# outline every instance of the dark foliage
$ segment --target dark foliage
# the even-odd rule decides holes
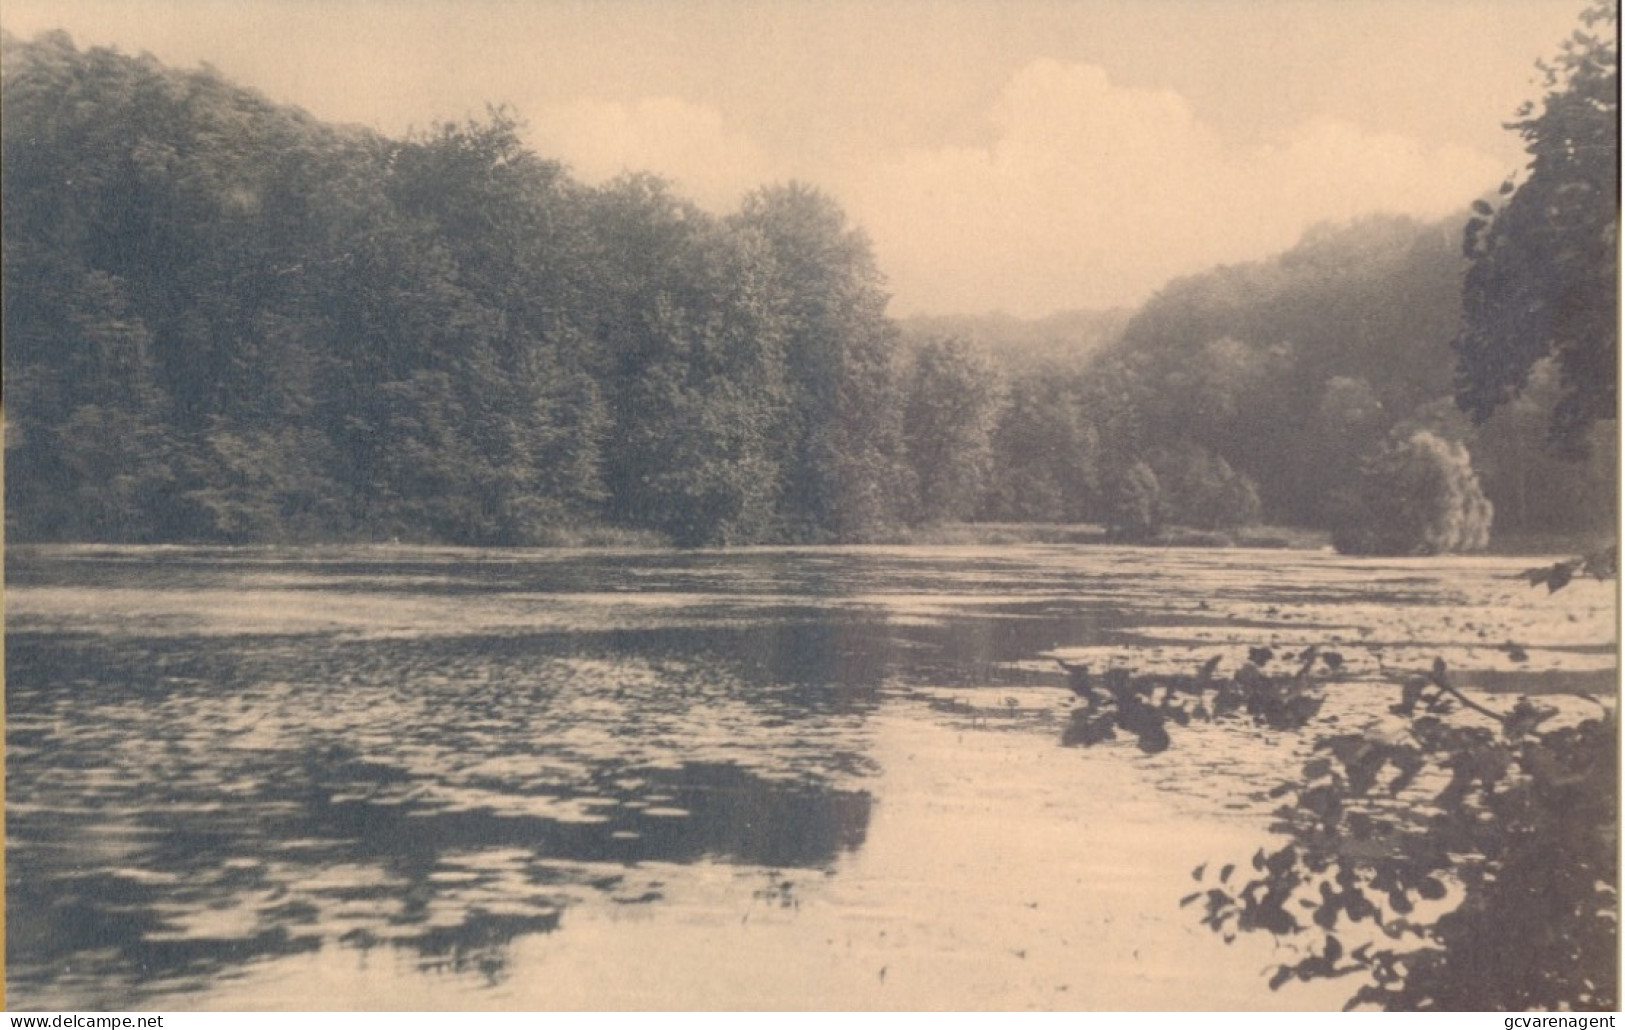
[[[1619,552],[1617,544],[1583,556],[1558,562],[1550,566],[1537,567],[1525,571],[1521,578],[1527,579],[1532,586],[1545,585],[1550,594],[1569,585],[1577,576],[1587,576],[1598,579],[1617,579],[1619,575]]]
[[[1612,709],[1574,725],[1546,728],[1557,712],[1524,699],[1502,712],[1470,700],[1452,685],[1442,660],[1430,674],[1408,679],[1392,712],[1406,722],[1407,733],[1384,738],[1358,732],[1322,734],[1299,779],[1275,789],[1287,802],[1278,813],[1292,843],[1254,855],[1247,878],[1225,877],[1187,902],[1203,901],[1204,923],[1223,934],[1260,929],[1280,936],[1310,936],[1306,957],[1276,968],[1270,983],[1354,975],[1363,981],[1348,1004],[1393,1010],[1607,1010],[1617,1007],[1618,859],[1618,722]]]
[[[1258,726],[1277,730],[1300,729],[1317,715],[1324,700],[1322,689],[1325,679],[1341,664],[1311,647],[1297,656],[1297,672],[1269,675],[1262,669],[1274,656],[1268,649],[1254,648],[1249,659],[1227,679],[1216,678],[1219,658],[1210,659],[1195,675],[1135,675],[1118,666],[1097,677],[1087,667],[1065,663],[1071,689],[1085,702],[1073,710],[1061,742],[1066,746],[1086,746],[1114,739],[1119,730],[1135,737],[1140,749],[1153,754],[1167,749],[1172,742],[1167,725],[1188,726],[1193,720],[1212,721],[1244,720]]]
[[[1448,402],[1465,272],[1458,224],[1379,218],[1315,229],[1279,258],[1173,281],[1139,311],[1049,319],[1004,378],[970,346],[937,340],[904,350],[869,243],[827,196],[804,184],[764,187],[723,218],[702,211],[647,175],[589,188],[523,145],[520,123],[505,110],[398,139],[325,124],[202,71],[180,71],[104,49],[79,50],[62,33],[4,43],[3,202],[7,527],[12,539],[200,540],[391,539],[510,545],[545,542],[582,523],[652,530],[689,545],[880,539],[904,523],[973,518],[1105,522],[1120,540],[1157,541],[1174,525],[1219,532],[1258,521],[1337,530],[1369,510],[1372,462],[1388,442],[1430,433],[1478,479],[1503,528],[1524,534],[1612,532],[1618,447],[1592,427],[1589,462],[1559,461],[1541,445],[1552,416],[1576,425],[1574,383],[1603,382],[1568,344],[1547,346],[1497,416],[1473,427]],[[1525,127],[1543,148],[1528,182],[1478,234],[1497,256],[1522,246],[1521,211],[1564,183],[1561,128],[1592,120],[1606,45],[1589,36],[1556,66],[1566,90]],[[1576,199],[1563,218],[1538,230],[1543,251],[1590,269],[1599,208]],[[1526,305],[1537,282],[1497,257],[1475,260],[1468,304]],[[1482,542],[1474,518],[1456,517],[1449,533],[1425,526],[1384,549],[1439,550]],[[1569,290],[1563,340],[1588,331],[1603,294]],[[1025,337],[996,319],[962,323],[1017,343]]]
[[[919,520],[948,519],[965,520],[975,516],[992,471],[992,434],[999,397],[997,376],[987,360],[961,340],[949,338],[926,341],[912,349],[904,377],[903,443],[916,492]]]
[[[1347,976],[1359,979],[1348,1005],[1396,1010],[1568,1009],[1607,1010],[1617,1006],[1618,860],[1618,722],[1613,709],[1599,706],[1599,715],[1558,725],[1555,711],[1524,698],[1501,710],[1473,700],[1453,685],[1442,660],[1428,674],[1408,678],[1391,710],[1404,732],[1346,732],[1326,722],[1298,776],[1269,792],[1282,800],[1276,827],[1288,843],[1258,850],[1250,862],[1198,867],[1193,876],[1208,885],[1181,903],[1200,906],[1203,923],[1226,937],[1260,931],[1295,940],[1300,957],[1274,968],[1269,984]],[[1080,667],[1068,666],[1072,687],[1085,701],[1062,736],[1065,746],[1098,744],[1126,731],[1149,753],[1171,747],[1170,727],[1223,719],[1281,730],[1299,730],[1318,724],[1323,683],[1342,667],[1341,655],[1308,649],[1291,675],[1267,675],[1271,649],[1253,648],[1248,662],[1226,681],[1215,678],[1216,657],[1190,676],[1136,675],[1118,668],[1097,679]]]
[[[510,545],[546,541],[561,528],[597,521],[660,531],[683,545],[864,538],[914,514],[892,328],[869,245],[828,198],[803,185],[763,189],[728,219],[705,214],[650,177],[631,177],[591,190],[521,144],[519,123],[504,110],[399,140],[327,126],[204,72],[178,71],[50,34],[32,43],[4,40],[4,301],[8,530],[12,539],[220,540],[399,539]]]
[[[1550,415],[1553,438],[1570,449],[1582,447],[1586,430],[1597,420],[1617,420],[1619,147],[1617,5],[1613,0],[1594,0],[1581,16],[1582,24],[1545,69],[1548,93],[1537,114],[1533,104],[1525,105],[1511,126],[1524,138],[1531,162],[1521,185],[1509,180],[1502,188],[1503,203],[1477,202],[1465,232],[1465,253],[1472,263],[1464,285],[1464,326],[1457,338],[1456,402],[1478,423],[1527,389],[1533,369],[1545,358],[1555,359],[1563,390]]]
[[[1138,461],[1111,474],[1105,483],[1104,520],[1113,539],[1134,542],[1147,542],[1155,539],[1168,521],[1168,502],[1161,483],[1154,469],[1145,461]]]
[[[1074,370],[1052,367],[1016,375],[1010,382],[1007,399],[997,412],[991,435],[987,490],[983,494],[981,514],[993,520],[1049,522],[1072,522],[1088,520],[1099,506],[1098,434],[1077,393]]]
[[[1493,507],[1484,495],[1465,448],[1420,429],[1406,438],[1391,441],[1365,460],[1334,534],[1334,545],[1344,553],[1396,555],[1450,553],[1483,549],[1488,544]]]

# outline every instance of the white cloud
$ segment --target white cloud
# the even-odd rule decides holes
[[[1380,210],[1435,217],[1456,209],[1497,181],[1505,169],[1496,159],[1457,147],[1438,147],[1328,119],[1312,121],[1270,145],[1230,146],[1201,121],[1178,93],[1116,86],[1100,68],[1038,59],[1012,76],[992,117],[996,133],[988,146],[897,152],[838,192],[873,238],[902,312],[995,309],[1031,316],[1058,308],[1136,303],[1169,278],[1220,263],[1260,258],[1291,245],[1308,225]]]
[[[625,171],[649,171],[673,181],[679,193],[717,212],[733,208],[744,193],[772,178],[772,165],[748,135],[730,129],[718,111],[674,98],[658,97],[623,103],[588,100],[549,106],[531,120],[531,138],[540,153],[563,160],[578,178],[597,185]]]
[[[678,191],[716,212],[731,210],[747,190],[792,175],[828,188],[871,237],[895,296],[894,312],[1003,310],[1028,317],[1062,308],[1136,304],[1171,278],[1228,262],[1255,260],[1290,247],[1309,225],[1382,210],[1434,217],[1458,208],[1499,180],[1506,168],[1495,158],[1459,147],[1437,146],[1325,117],[1307,122],[1266,144],[1229,144],[1178,92],[1121,86],[1098,67],[1042,59],[1014,73],[987,118],[992,131],[986,145],[835,155],[840,167],[796,167],[776,159],[716,109],[665,96],[622,103],[593,100],[547,105],[531,118],[533,142],[544,155],[561,157],[582,180],[598,184],[624,171],[651,171],[673,181]]]

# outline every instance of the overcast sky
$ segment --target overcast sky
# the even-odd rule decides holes
[[[3,0],[0,25],[23,38],[64,27],[80,46],[110,45],[188,68],[206,60],[231,79],[329,120],[363,123],[393,134],[508,103],[527,123],[530,143],[592,183],[629,168],[658,172],[711,210],[726,211],[752,186],[794,178],[824,187],[869,234],[894,295],[893,314],[1005,311],[1022,316],[1141,302],[1171,277],[1283,250],[1310,224],[1382,210],[1435,216],[1460,208],[1525,163],[1518,137],[1501,126],[1542,89],[1536,63],[1576,27],[1579,0],[649,0]]]

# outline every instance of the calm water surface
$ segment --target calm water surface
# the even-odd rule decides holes
[[[1595,680],[1614,675],[1612,591],[1583,585],[1546,606],[1507,576],[1528,561],[1351,562],[1320,554],[1040,548],[875,548],[678,553],[150,548],[15,548],[7,555],[7,986],[13,1008],[269,1005],[249,987],[278,970],[283,993],[318,962],[387,966],[389,983],[427,985],[450,1008],[554,998],[502,994],[573,940],[653,935],[697,908],[718,925],[753,914],[791,920],[805,897],[836,898],[899,780],[885,746],[913,721],[951,727],[966,755],[1009,746],[1008,728],[1030,734],[1013,754],[1052,749],[1066,700],[1052,658],[1180,664],[1213,650],[1259,642],[1336,641],[1349,652],[1352,679],[1415,654],[1446,653],[1490,679],[1516,672],[1493,647],[1517,635],[1539,675]],[[1245,770],[1186,789],[1164,760],[1136,768],[1192,811],[1246,780]],[[359,994],[355,1004],[389,1005],[389,996]]]

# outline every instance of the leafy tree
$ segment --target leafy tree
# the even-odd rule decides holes
[[[589,190],[521,144],[519,123],[504,111],[397,139],[325,125],[203,71],[179,71],[51,34],[28,44],[4,38],[4,306],[10,529],[16,534],[132,539],[390,537],[510,544],[546,539],[555,524],[600,518],[662,529],[690,542],[865,540],[904,520],[941,516],[1107,520],[1128,536],[1152,535],[1165,519],[1216,527],[1256,517],[1329,526],[1365,489],[1360,459],[1399,426],[1467,440],[1484,461],[1485,485],[1519,531],[1585,528],[1611,511],[1610,446],[1597,446],[1590,465],[1558,468],[1540,460],[1527,427],[1567,401],[1572,362],[1555,352],[1536,364],[1510,417],[1472,430],[1441,428],[1437,403],[1450,391],[1450,356],[1432,344],[1456,330],[1463,269],[1455,227],[1384,218],[1313,230],[1280,258],[1175,281],[1137,314],[1061,318],[1034,329],[1088,367],[1021,372],[1003,404],[991,403],[982,375],[940,348],[906,361],[869,244],[825,195],[799,184],[761,189],[725,220],[708,216],[647,175]],[[1480,235],[1511,234],[1561,162],[1554,150]],[[1591,96],[1608,42],[1575,43],[1557,71],[1570,94]],[[1543,144],[1569,115],[1578,123],[1596,112],[1553,100],[1538,120]]]
[[[322,538],[347,522],[343,495],[325,475],[333,461],[329,438],[313,427],[285,423],[257,429],[233,424],[217,416],[214,427],[204,433],[202,446],[180,465],[186,483],[188,507],[196,510],[200,532],[208,537],[237,542]]]
[[[270,479],[241,480],[230,470],[233,439],[317,441],[313,396],[332,368],[324,359],[327,285],[334,270],[317,242],[344,238],[347,224],[328,225],[322,205],[337,180],[366,179],[374,158],[369,136],[333,131],[227,84],[209,71],[181,73],[107,50],[76,51],[66,36],[54,33],[28,45],[6,40],[4,163],[8,401],[23,401],[15,423],[26,441],[57,438],[73,418],[74,399],[56,393],[41,407],[12,392],[11,383],[62,383],[105,394],[96,424],[120,427],[126,470],[146,469],[136,478],[165,486],[128,495],[102,490],[94,466],[41,454],[48,468],[30,461],[27,447],[7,474],[18,498],[45,484],[58,499],[84,488],[120,508],[123,530],[28,514],[12,524],[26,535],[63,532],[84,537],[174,538],[255,535],[293,513],[278,509],[283,501],[303,508],[312,490],[340,502],[346,492],[329,477],[324,446],[311,446],[291,467],[268,456],[264,468],[280,467],[302,485],[273,487]],[[71,310],[87,301],[63,298],[91,284],[102,297],[117,298],[100,323],[141,342],[137,366],[97,371],[77,363]],[[110,380],[125,381],[115,402]]]
[[[332,129],[202,71],[182,72],[106,50],[77,51],[60,33],[27,45],[5,40],[5,237],[8,400],[23,446],[12,449],[13,497],[51,496],[58,505],[84,488],[121,510],[119,537],[261,539],[291,535],[409,534],[469,542],[524,543],[558,520],[591,517],[603,492],[599,463],[605,412],[591,370],[582,276],[591,270],[579,187],[519,145],[516,124],[502,112],[395,143],[364,131]],[[122,465],[148,486],[121,492],[99,489],[104,473],[61,448],[114,427],[134,451]],[[24,503],[10,523],[23,531],[104,536],[116,530]],[[81,356],[91,341],[78,324],[98,326],[101,339],[125,338],[137,364],[89,366]],[[92,412],[62,389],[100,394]]]
[[[432,400],[437,416],[468,451],[455,464],[463,472],[461,493],[473,519],[459,531],[470,542],[523,543],[538,537],[551,523],[587,515],[603,493],[597,467],[602,417],[595,409],[572,271],[586,246],[573,190],[556,164],[540,160],[519,143],[517,122],[499,109],[486,122],[444,126],[401,147],[392,160],[387,189],[401,215],[420,224],[444,259],[425,292],[440,299],[446,310],[414,335],[424,349],[412,358],[425,371],[444,374],[450,398]],[[431,381],[414,370],[419,388]]]
[[[1293,463],[1302,479],[1303,505],[1317,526],[1337,525],[1355,503],[1363,462],[1382,445],[1395,420],[1370,380],[1363,376],[1337,375],[1323,383],[1317,405],[1309,421],[1307,433],[1315,443],[1315,460]]]
[[[1452,356],[1442,344],[1458,329],[1464,269],[1456,221],[1428,225],[1404,218],[1372,217],[1346,225],[1311,228],[1294,248],[1268,261],[1225,267],[1169,283],[1131,319],[1120,340],[1099,354],[1086,371],[1085,396],[1107,465],[1127,465],[1159,450],[1196,442],[1255,483],[1264,519],[1307,526],[1329,526],[1328,491],[1355,470],[1360,454],[1418,408],[1450,393]],[[1364,383],[1359,426],[1335,416],[1352,413],[1328,395],[1332,383]]]
[[[177,491],[176,461],[179,447],[168,424],[168,399],[157,383],[150,331],[130,305],[122,282],[115,277],[56,260],[54,255],[20,253],[8,243],[5,263],[7,375],[7,506],[9,523],[58,539],[145,540],[155,538]]]
[[[1269,985],[1336,977],[1358,979],[1347,1007],[1373,1006],[1388,1010],[1610,1010],[1618,1004],[1618,722],[1613,710],[1568,721],[1526,699],[1500,708],[1473,701],[1453,685],[1443,662],[1405,682],[1388,724],[1350,733],[1320,715],[1328,687],[1338,679],[1343,656],[1310,647],[1285,669],[1270,673],[1273,650],[1253,647],[1248,661],[1224,677],[1218,656],[1194,674],[1137,675],[1117,667],[1098,677],[1082,666],[1068,666],[1070,684],[1081,699],[1061,737],[1065,746],[1092,746],[1126,734],[1152,754],[1174,746],[1173,731],[1204,721],[1290,733],[1321,724],[1299,775],[1268,792],[1281,801],[1276,829],[1288,842],[1241,862],[1203,863],[1193,873],[1206,887],[1184,897],[1181,905],[1200,905],[1203,923],[1229,940],[1241,932],[1266,932],[1295,944],[1298,957],[1275,966]],[[1617,553],[1531,572],[1534,581],[1598,560],[1617,576]]]
[[[1108,530],[1114,538],[1132,541],[1143,541],[1155,538],[1162,530],[1167,518],[1167,503],[1161,483],[1152,467],[1141,460],[1113,473],[1106,482],[1106,519]]]
[[[718,224],[695,235],[694,278],[678,296],[661,296],[645,324],[647,353],[639,366],[618,434],[619,504],[634,521],[668,532],[679,545],[744,544],[767,540],[777,529],[782,447],[788,408],[784,348],[787,329],[761,240],[749,232]]]
[[[1582,24],[1545,69],[1548,91],[1539,114],[1527,103],[1512,126],[1524,138],[1531,162],[1522,184],[1505,183],[1500,207],[1479,200],[1465,234],[1465,251],[1472,263],[1465,285],[1463,326],[1454,343],[1457,356],[1456,397],[1460,407],[1480,423],[1527,388],[1534,365],[1549,355],[1557,361],[1563,392],[1552,413],[1552,436],[1575,449],[1593,421],[1617,419],[1618,317],[1618,86],[1617,5],[1610,0],[1594,0],[1582,15]]]
[[[1495,506],[1497,538],[1557,533],[1614,537],[1618,527],[1618,435],[1611,422],[1594,424],[1582,439],[1584,455],[1559,456],[1549,444],[1550,417],[1562,389],[1553,358],[1537,362],[1521,395],[1500,408],[1474,432],[1472,449],[1485,492]]]
[[[1259,518],[1260,504],[1256,488],[1249,477],[1234,470],[1224,458],[1188,441],[1161,449],[1152,456],[1150,463],[1163,489],[1169,519],[1175,523],[1201,529],[1223,529],[1255,524]]]
[[[789,328],[785,296],[769,246],[754,228],[714,218],[676,196],[662,180],[642,175],[625,177],[600,190],[594,200],[593,226],[599,249],[596,289],[602,373],[614,416],[607,444],[611,515],[623,523],[660,529],[684,545],[756,543],[780,535],[782,483],[791,408],[786,351]]]
[[[951,338],[926,342],[912,351],[905,376],[905,403],[902,428],[904,447],[917,489],[918,517],[924,521],[968,519],[974,515],[990,471],[992,430],[999,400],[997,378],[989,362],[963,341]]]
[[[1390,442],[1369,458],[1361,474],[1357,493],[1333,539],[1336,547],[1346,553],[1375,554],[1434,554],[1483,549],[1488,544],[1493,508],[1483,493],[1465,447],[1420,429],[1409,436]]]
[[[791,406],[783,467],[782,507],[789,537],[806,540],[862,540],[906,519],[911,496],[902,435],[903,403],[897,371],[898,329],[884,316],[887,299],[867,238],[849,226],[838,205],[814,188],[795,183],[761,189],[747,198],[731,223],[757,233],[765,243],[785,305],[789,328],[785,354]]]
[[[1055,368],[1042,368],[1016,377],[1011,383],[991,436],[991,469],[981,514],[997,520],[1056,522],[1085,520],[1099,499],[1099,435],[1088,419],[1072,377]]]
[[[1270,983],[1357,975],[1363,982],[1347,1003],[1391,1010],[1610,1010],[1618,1005],[1618,723],[1613,711],[1561,725],[1555,711],[1524,699],[1500,709],[1473,701],[1453,686],[1441,659],[1429,674],[1408,679],[1391,712],[1398,725],[1388,732],[1327,732],[1319,735],[1298,779],[1279,786],[1272,796],[1290,798],[1279,813],[1289,844],[1254,855],[1249,871],[1233,878],[1229,864],[1187,903],[1203,900],[1204,922],[1219,933],[1265,930],[1277,936],[1318,938],[1301,959],[1278,966]]]

